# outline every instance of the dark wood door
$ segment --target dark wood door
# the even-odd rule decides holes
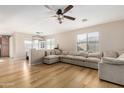
[[[2,36],[2,41],[1,52],[1,56],[4,57],[9,57],[9,36]]]
[[[1,53],[2,41],[2,36],[0,36],[0,56],[1,58]]]

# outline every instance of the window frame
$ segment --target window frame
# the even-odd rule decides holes
[[[48,38],[48,39],[46,39],[46,44],[45,44],[46,49],[54,49],[55,48],[55,39],[54,38]],[[51,40],[49,41],[49,44],[50,45],[49,48],[48,48],[48,41],[47,40]],[[54,40],[52,41],[52,40]],[[53,41],[54,41],[54,42]],[[54,47],[53,46],[54,46]]]
[[[76,51],[78,51],[78,52],[82,50],[78,50],[78,42],[79,44],[78,39],[78,35],[86,34],[86,42],[87,48],[86,46],[86,50],[88,53],[90,49],[89,48],[89,43],[88,34],[94,33],[98,33],[98,46],[100,46],[100,36],[99,38],[100,34],[99,32],[89,32],[87,33],[83,33],[77,34],[76,39]],[[97,52],[101,49],[98,47],[98,51],[95,52]]]
[[[81,35],[86,34],[86,39],[87,39],[87,33],[83,33],[81,34],[77,34],[76,45],[76,51],[78,51],[78,47],[77,47],[79,42],[78,41],[78,35]],[[87,40],[86,40],[86,44],[87,44]],[[84,50],[87,51],[87,50],[88,49]],[[87,45],[86,46],[87,49]]]
[[[32,49],[32,40],[28,39],[25,39],[24,41],[24,45],[25,51],[29,51],[29,49]],[[30,44],[30,48],[29,46]],[[28,46],[27,47],[27,45],[28,45]]]

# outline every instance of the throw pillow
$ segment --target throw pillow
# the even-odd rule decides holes
[[[54,50],[51,50],[51,55],[55,55],[56,54]]]
[[[51,55],[51,51],[50,50],[46,50],[45,53],[46,56]]]
[[[55,49],[55,54],[57,55],[61,55],[61,51],[59,49]]]
[[[89,52],[88,57],[92,57],[99,58],[99,60],[102,56],[102,53],[98,52],[96,53],[90,53]]]
[[[113,51],[105,51],[104,53],[104,57],[108,57],[117,58],[118,56],[117,52]]]
[[[78,52],[77,56],[89,57],[88,56],[88,52],[85,52],[81,51],[83,52]]]
[[[124,64],[124,60],[121,60],[117,58],[114,58],[104,57],[102,61],[104,63],[115,64],[119,64],[117,65],[121,64]]]
[[[77,54],[77,52],[70,51],[69,54],[70,55],[76,56]]]
[[[63,56],[64,55],[68,55],[70,53],[67,51],[62,51]]]
[[[124,53],[124,48],[123,50],[119,50],[117,51],[119,56]]]
[[[123,53],[117,58],[124,58],[124,53]]]

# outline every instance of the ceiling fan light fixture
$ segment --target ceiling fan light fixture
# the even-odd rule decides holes
[[[83,21],[81,22],[85,22],[89,20],[85,18],[81,20]]]
[[[37,35],[39,35],[43,34],[43,32],[36,32]]]
[[[61,15],[58,15],[58,18],[63,19],[64,18],[63,15],[59,14]]]
[[[59,8],[56,12],[56,16],[53,17],[57,17],[58,20],[60,24],[61,24],[64,19],[68,19],[73,21],[77,18],[75,18],[64,14],[71,10],[74,6],[72,5],[68,5],[67,7],[63,9]],[[50,10],[52,10],[51,7],[47,6],[44,6]]]
[[[59,23],[62,24],[62,21],[60,19]]]

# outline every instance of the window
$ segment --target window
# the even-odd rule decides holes
[[[97,32],[93,32],[91,33],[81,34],[77,36],[77,51],[83,51],[94,52],[99,51],[99,33]]]
[[[46,48],[49,49],[54,49],[55,47],[55,40],[53,39],[47,39],[46,42]]]
[[[39,44],[40,48],[45,48],[45,41],[40,41]]]
[[[30,40],[26,40],[24,41],[25,47],[26,52],[27,51],[32,48],[37,49],[45,48],[48,49],[54,49],[55,47],[55,40],[53,39],[47,39],[46,41],[38,40],[32,40],[34,41]]]
[[[32,41],[30,40],[26,40],[24,41],[25,47],[25,51],[27,51],[32,48]]]
[[[77,50],[80,51],[86,51],[87,49],[87,34],[80,34],[82,35],[78,35],[77,40],[78,40],[77,43]]]
[[[39,49],[39,41],[37,40],[33,40],[33,48],[35,49]]]
[[[45,41],[39,40],[33,40],[33,48],[38,49],[45,48]]]
[[[91,52],[99,51],[99,33],[97,32],[91,32],[93,33],[88,33],[88,51]]]

